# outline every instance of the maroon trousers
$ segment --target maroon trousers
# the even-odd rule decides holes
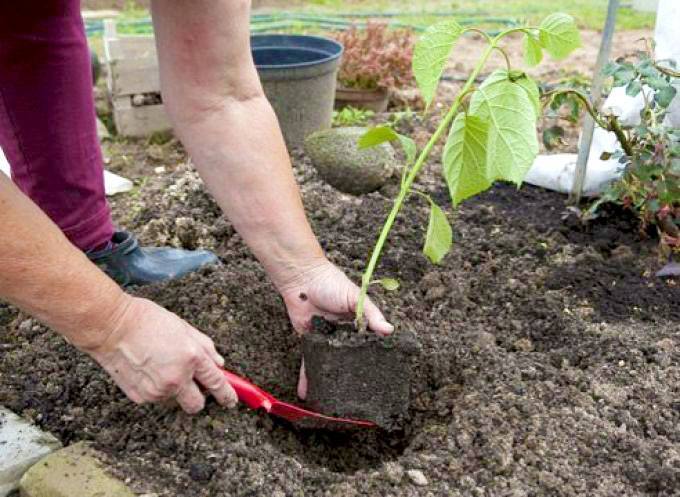
[[[0,1],[0,144],[11,166],[13,180],[62,230],[75,246],[87,251],[110,241],[114,229],[104,191],[102,157],[97,135],[92,88],[91,62],[78,0],[21,0],[15,1]]]

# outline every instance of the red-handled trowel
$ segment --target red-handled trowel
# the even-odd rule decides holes
[[[353,427],[375,427],[374,422],[332,417],[310,411],[289,403],[282,402],[245,379],[223,369],[223,371],[228,381],[234,389],[240,401],[251,409],[263,409],[269,414],[283,418],[294,423],[303,422],[306,426],[323,427]]]

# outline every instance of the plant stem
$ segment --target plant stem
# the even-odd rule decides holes
[[[614,115],[608,117],[609,128],[616,136],[621,146],[628,157],[632,160],[634,155],[633,149],[631,145],[616,116],[612,116]]]
[[[587,96],[577,90],[570,89],[562,90],[557,89],[547,93],[543,96],[548,100],[559,94],[572,94],[578,98],[582,103],[595,122],[602,128],[609,131],[614,132],[621,146],[628,157],[633,157],[633,150],[631,145],[616,116],[607,116],[605,121],[595,109]]]
[[[589,98],[581,92],[573,89],[557,89],[546,93],[542,96],[548,104],[552,98],[560,94],[571,94],[578,98],[596,123],[602,128],[611,131],[607,122],[602,120],[600,116],[593,106]]]
[[[658,64],[654,64],[654,67],[660,72],[664,74],[673,78],[680,78],[680,72],[676,71],[671,68],[666,67]]]
[[[462,100],[474,83],[487,61],[490,55],[495,48],[498,41],[506,33],[502,33],[490,42],[474,70],[457,96],[452,106],[424,148],[401,186],[400,191],[384,224],[365,271],[362,277],[362,285],[357,303],[355,324],[358,330],[363,332],[366,328],[363,319],[364,306],[369,286],[375,269],[390,231],[415,179],[425,163],[432,149],[447,129],[457,114]]]

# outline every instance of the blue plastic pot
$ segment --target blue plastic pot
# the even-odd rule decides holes
[[[266,94],[276,113],[287,144],[289,148],[302,146],[306,137],[313,132],[331,127],[335,95],[337,72],[343,50],[343,46],[333,40],[316,36],[267,34],[269,35],[252,35],[251,40],[253,58]]]

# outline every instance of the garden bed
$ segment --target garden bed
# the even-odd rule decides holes
[[[401,290],[388,294],[376,289],[374,297],[398,329],[416,331],[424,349],[414,367],[410,421],[403,433],[358,432],[353,434],[303,431],[241,407],[227,412],[211,401],[204,413],[191,417],[170,406],[133,406],[92,362],[40,325],[10,307],[0,306],[0,402],[56,434],[66,444],[89,439],[108,456],[112,471],[142,492],[191,497],[205,496],[504,495],[670,495],[680,490],[680,454],[677,333],[680,292],[674,281],[659,281],[651,276],[658,267],[654,240],[640,242],[635,221],[617,210],[584,229],[567,214],[563,196],[535,188],[500,185],[461,207],[456,215],[454,249],[441,266],[432,266],[419,254],[428,209],[415,197],[396,226],[377,274],[400,279]],[[301,349],[279,297],[230,224],[219,217],[218,210],[191,169],[169,166],[169,173],[151,178],[135,194],[114,199],[115,218],[146,242],[215,248],[224,265],[186,277],[181,281],[134,290],[184,317],[215,340],[229,367],[286,400],[294,400]],[[320,181],[307,159],[296,153],[295,168],[309,217],[329,256],[357,280],[391,200],[380,192],[357,198],[338,193]],[[431,166],[420,181],[440,205],[448,205],[448,194]],[[128,157],[143,153],[140,143],[118,144]],[[162,155],[149,161],[164,164]]]

